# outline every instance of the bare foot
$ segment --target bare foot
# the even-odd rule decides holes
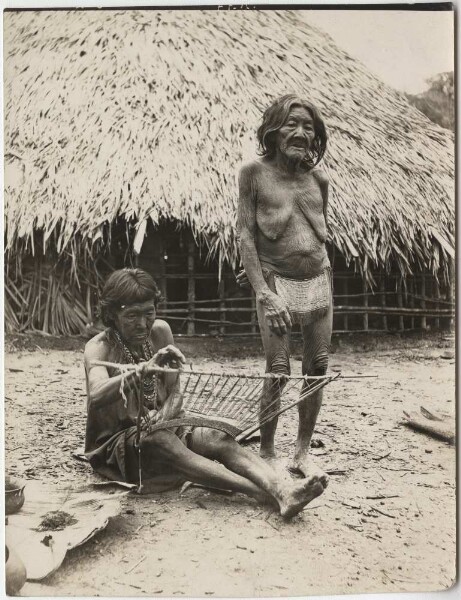
[[[323,487],[326,488],[328,484],[329,479],[327,474],[306,454],[299,456],[300,457],[295,456],[289,468],[290,472],[303,475],[305,477],[310,477],[314,476],[318,478]]]
[[[262,457],[266,463],[270,465],[273,469],[277,471],[278,475],[281,477],[287,474],[288,464],[288,459],[285,457],[275,455],[271,456]]]
[[[279,502],[280,512],[281,516],[287,519],[291,518],[297,514],[311,501],[323,493],[324,487],[316,476],[312,476],[295,483],[288,489],[284,489],[280,495]]]
[[[279,508],[277,500],[273,497],[262,490],[261,491],[252,495],[252,496],[260,506],[269,506],[273,509]]]
[[[261,458],[268,462],[270,462],[275,459],[277,458],[277,456],[274,448],[265,448],[261,447],[259,453]]]

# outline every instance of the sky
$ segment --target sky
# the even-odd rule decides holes
[[[454,21],[453,12],[379,10],[305,11],[305,19],[330,35],[338,46],[359,60],[386,83],[401,91],[417,93],[426,89],[425,79],[441,72],[454,70]]]

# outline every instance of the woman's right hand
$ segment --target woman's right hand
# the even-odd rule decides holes
[[[271,291],[267,290],[256,295],[256,300],[261,303],[264,309],[265,316],[268,323],[269,329],[279,336],[286,334],[288,330],[292,328],[292,323],[288,308],[286,304],[278,295]]]
[[[251,288],[251,285],[245,270],[243,268],[236,276],[236,283],[237,283],[239,287],[246,289]]]

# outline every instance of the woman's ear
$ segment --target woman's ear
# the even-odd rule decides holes
[[[106,311],[106,315],[105,315],[107,323],[111,326],[115,325],[116,319],[116,312],[112,309],[107,309]]]

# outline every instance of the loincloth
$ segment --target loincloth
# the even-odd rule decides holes
[[[125,481],[129,483],[139,483],[139,448],[137,442],[137,426],[132,426],[115,434],[101,446],[86,454],[93,469],[101,475],[115,481]],[[141,459],[142,469],[142,479],[145,483],[149,482],[149,489],[156,492],[165,491],[181,485],[185,482],[184,476],[172,471],[167,461],[160,457],[149,461]],[[169,427],[167,430],[176,435],[184,446],[190,447],[192,430],[195,428],[191,426]],[[144,429],[141,433],[141,438],[150,435]]]
[[[316,321],[327,315],[332,302],[331,270],[328,266],[322,273],[312,278],[301,280],[286,278],[274,273],[274,284],[277,295],[281,297],[287,305],[293,322],[305,325]]]

